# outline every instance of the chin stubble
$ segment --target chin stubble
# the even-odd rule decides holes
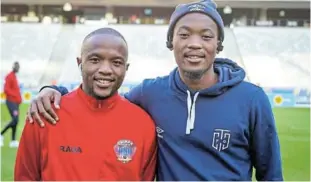
[[[192,71],[184,71],[184,76],[191,80],[198,80],[202,78],[205,73],[206,73],[208,69],[204,70]]]

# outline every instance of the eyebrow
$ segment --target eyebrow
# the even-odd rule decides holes
[[[92,54],[87,54],[86,57],[89,58],[93,57],[94,56],[101,58],[103,57],[96,53],[90,53]]]
[[[115,59],[119,59],[123,61],[123,62],[127,61],[125,59],[127,58],[120,56],[116,56],[112,58]]]
[[[178,31],[180,31],[182,29],[187,29],[185,30],[189,31],[193,30],[189,27],[184,25],[180,27],[179,26]],[[214,34],[214,32],[209,28],[204,28],[206,29],[202,29],[201,32],[209,32]]]
[[[90,58],[94,56],[99,57],[101,59],[102,59],[104,58],[100,55],[96,53],[92,53],[88,55],[86,55],[86,58]],[[119,59],[123,61],[124,63],[126,59],[126,58],[122,56],[115,56],[111,59]]]
[[[185,30],[191,31],[191,28],[187,26],[184,25],[180,27],[179,26],[178,31],[182,29],[187,29]]]

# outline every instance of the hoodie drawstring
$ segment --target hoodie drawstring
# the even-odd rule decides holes
[[[195,115],[195,106],[196,100],[199,94],[199,92],[197,92],[194,96],[193,101],[192,103],[191,95],[190,91],[187,90],[187,96],[188,94],[187,101],[188,114],[186,130],[186,134],[190,134],[191,130],[194,129]]]

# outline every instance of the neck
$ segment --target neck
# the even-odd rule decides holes
[[[205,72],[202,76],[201,78],[197,79],[192,79],[187,76],[186,75],[184,72],[179,70],[179,74],[181,78],[181,79],[190,89],[195,91],[204,89],[208,88],[212,86],[218,82],[218,76],[214,71],[213,66]]]
[[[97,100],[103,100],[101,99],[96,97],[96,95],[90,90],[92,89],[90,89],[84,84],[82,84],[82,89],[84,93],[87,93],[85,94]]]
[[[94,97],[91,93],[90,91],[84,83],[83,82],[81,87],[83,92],[87,94],[88,96],[93,97]]]

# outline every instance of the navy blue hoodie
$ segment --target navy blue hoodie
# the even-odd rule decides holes
[[[269,101],[263,90],[259,87],[244,81],[245,73],[243,69],[230,60],[217,58],[214,64],[214,69],[219,77],[218,83],[206,89],[195,92],[190,90],[182,81],[176,68],[167,76],[144,80],[141,84],[131,90],[125,97],[132,102],[140,106],[149,113],[156,123],[159,149],[157,179],[161,181],[187,181],[211,180],[232,181],[239,180],[248,181],[252,180],[252,170],[255,166],[257,180],[271,181],[275,180],[279,181],[283,180],[281,162],[280,147],[273,115]]]

